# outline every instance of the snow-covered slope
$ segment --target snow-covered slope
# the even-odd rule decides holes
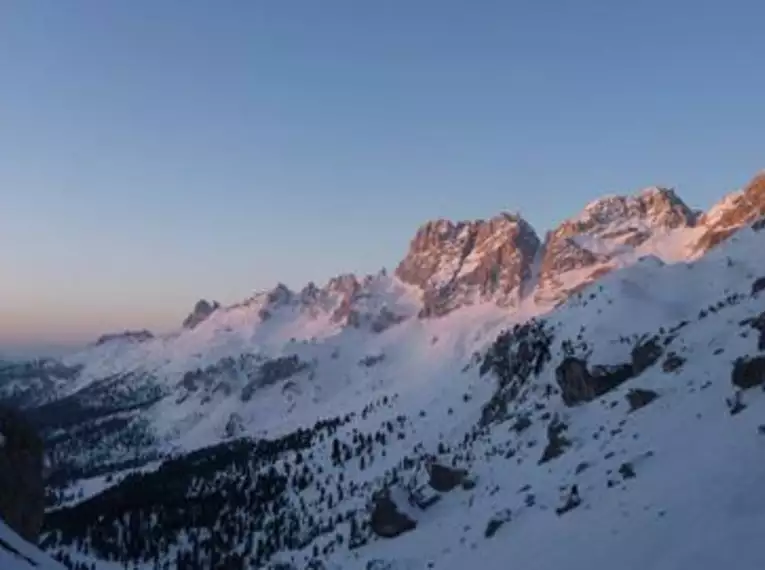
[[[374,337],[355,329],[338,331],[342,349],[355,352],[353,361],[337,358],[337,369],[323,368],[322,343],[302,346],[303,361],[315,349],[320,363],[294,382],[309,385],[318,380],[334,390],[331,396],[294,397],[290,411],[283,380],[264,388],[243,407],[242,425],[258,425],[264,439],[249,444],[234,443],[202,452],[207,464],[184,456],[51,516],[46,544],[55,551],[72,528],[80,528],[96,553],[106,554],[103,537],[114,531],[117,545],[131,532],[104,515],[123,512],[151,520],[172,515],[190,526],[156,531],[168,540],[170,560],[196,556],[183,545],[199,543],[201,561],[224,555],[233,568],[245,557],[258,567],[281,560],[302,569],[321,559],[326,568],[462,568],[473,563],[500,570],[511,561],[526,568],[587,567],[715,569],[735,555],[737,569],[759,568],[758,533],[765,521],[765,501],[759,457],[765,449],[765,398],[761,386],[765,376],[765,310],[762,249],[765,231],[746,228],[694,263],[663,264],[652,257],[607,275],[550,312],[491,341],[511,319],[486,306],[466,308],[436,320],[411,319]],[[168,477],[177,482],[179,472],[189,479],[185,493],[204,504],[222,504],[214,520],[219,538],[205,544],[208,526],[195,526],[188,507],[166,498]],[[383,488],[415,528],[392,539],[377,538],[370,525]],[[428,456],[441,465],[465,468],[468,479],[447,493],[427,487]],[[207,420],[190,424],[176,437],[190,445],[209,436]],[[275,500],[259,486],[285,476],[288,483]],[[567,512],[557,513],[575,484],[582,501]],[[161,402],[152,423],[159,426],[173,410]],[[151,498],[151,506],[137,511],[131,493]],[[360,349],[367,353],[365,364],[355,361]],[[334,379],[345,369],[352,382]],[[489,345],[488,350],[474,357],[473,350]],[[209,545],[222,540],[221,552]],[[218,465],[211,473],[201,465]]]
[[[610,271],[634,265],[648,256],[669,264],[696,258],[707,250],[697,241],[721,216],[711,214],[698,218],[671,189],[650,188],[630,197],[613,196],[594,201],[547,236],[543,244],[521,216],[505,214],[487,221],[453,223],[443,220],[427,223],[416,233],[406,256],[393,276],[383,272],[362,278],[347,273],[319,287],[311,283],[297,293],[282,284],[228,308],[201,300],[175,334],[153,337],[147,330],[104,336],[95,344],[55,365],[32,367],[24,376],[37,378],[37,385],[14,377],[0,385],[0,396],[27,407],[49,404],[38,412],[54,428],[71,427],[72,410],[87,420],[78,427],[91,434],[93,423],[115,419],[129,427],[130,441],[125,441],[123,428],[96,441],[104,453],[89,448],[101,464],[109,457],[122,463],[127,445],[137,455],[153,461],[158,454],[204,446],[235,435],[272,433],[299,425],[303,420],[355,405],[373,391],[388,388],[395,379],[415,375],[424,378],[441,373],[437,360],[449,367],[450,358],[480,352],[501,328],[540,315]],[[54,453],[62,460],[72,457],[70,442],[61,441]],[[751,221],[752,216],[739,213],[726,229]],[[362,364],[384,355],[373,367]]]
[[[166,336],[116,335],[64,360],[54,378],[49,364],[34,363],[23,373],[48,387],[45,398],[27,391],[12,372],[0,389],[25,405],[44,431],[52,457],[51,510],[46,524],[45,547],[78,560],[133,561],[148,568],[165,561],[183,567],[261,567],[281,561],[299,568],[376,569],[460,568],[479,562],[488,568],[523,567],[716,568],[735,551],[741,569],[755,568],[756,531],[765,521],[765,493],[757,487],[763,473],[756,459],[765,446],[765,396],[760,388],[765,370],[765,230],[756,213],[727,216],[726,230],[743,228],[708,249],[697,244],[721,216],[698,217],[669,190],[651,189],[630,198],[609,198],[591,204],[540,243],[523,220],[508,214],[486,222],[429,224],[420,231],[395,275],[340,276],[321,287],[310,284],[297,293],[282,285],[228,308],[200,302],[180,330]],[[379,538],[370,522],[386,501],[376,494],[384,490],[414,528],[392,540]],[[465,469],[468,477],[448,493],[429,487],[430,460],[443,467]],[[575,484],[582,502],[566,513],[556,514]]]

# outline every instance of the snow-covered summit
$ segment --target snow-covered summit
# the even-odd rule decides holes
[[[629,264],[646,255],[654,255],[667,261],[677,261],[686,257],[685,243],[689,238],[689,231],[696,225],[697,215],[678,196],[673,189],[650,187],[632,196],[608,196],[589,203],[580,214],[566,220],[548,234],[545,241],[535,294],[537,300],[560,300],[611,270]]]
[[[595,227],[601,228],[614,223],[622,225],[639,221],[645,226],[674,228],[682,226],[693,226],[696,220],[696,214],[682,200],[673,189],[653,186],[646,188],[631,196],[615,195],[606,196],[588,203],[580,214],[564,222],[558,230],[582,232]]]

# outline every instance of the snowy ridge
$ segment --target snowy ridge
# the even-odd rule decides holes
[[[670,190],[652,188],[631,197],[613,197],[593,203],[540,241],[522,218],[508,215],[472,223],[433,222],[420,229],[397,273],[358,277],[348,274],[294,292],[282,284],[235,305],[193,312],[204,317],[172,334],[142,339],[115,338],[63,360],[45,399],[22,392],[15,367],[4,384],[43,429],[53,461],[51,505],[43,545],[56,555],[147,568],[167,560],[180,568],[215,567],[320,569],[456,569],[480,562],[487,570],[506,568],[509,556],[523,568],[587,567],[716,569],[735,552],[742,570],[758,568],[755,533],[765,522],[765,494],[760,489],[763,472],[756,460],[765,445],[765,395],[756,387],[765,383],[765,223],[734,198],[735,214],[697,216]],[[372,526],[384,492],[411,524],[394,539],[382,539]],[[462,479],[451,491],[433,490],[433,460]],[[709,247],[698,244],[721,220],[736,231]],[[151,529],[162,537],[155,553],[139,539]],[[558,515],[575,484],[582,501]],[[49,369],[33,364],[23,374],[36,378],[51,376]],[[750,205],[760,188],[755,182],[743,191]],[[201,523],[196,504],[212,519]],[[159,518],[182,523],[154,526]]]
[[[124,418],[141,416],[164,451],[209,445],[230,434],[263,434],[296,425],[292,418],[310,417],[348,406],[352,392],[366,398],[370,390],[385,390],[396,377],[431,376],[432,361],[442,355],[470,356],[483,350],[500,329],[542,314],[615,269],[678,262],[697,257],[707,250],[697,247],[699,237],[709,230],[672,190],[651,187],[630,197],[611,196],[589,203],[581,213],[565,221],[541,243],[524,219],[507,213],[487,221],[453,223],[441,220],[424,225],[414,238],[408,255],[393,276],[384,272],[360,278],[348,273],[332,279],[322,287],[311,284],[296,292],[281,284],[228,308],[200,301],[195,308],[194,325],[165,336],[119,335],[63,360],[62,380],[45,380],[34,393],[19,392],[16,399],[25,406],[63,399],[96,415],[107,405]],[[285,383],[259,380],[262,367],[296,358],[293,373],[283,370]],[[379,353],[387,357],[372,368],[358,364]],[[201,390],[188,376],[207,377]],[[8,396],[15,381],[0,387]],[[736,219],[751,220],[751,214]],[[273,427],[269,418],[278,418]]]
[[[762,424],[765,396],[761,389],[736,391],[731,379],[739,359],[758,359],[765,347],[751,321],[765,314],[765,298],[754,290],[765,269],[761,254],[765,232],[746,228],[693,264],[662,264],[651,258],[610,273],[533,323],[493,339],[514,320],[489,305],[471,306],[436,320],[411,319],[380,334],[344,328],[331,338],[342,349],[335,368],[323,368],[322,344],[305,344],[299,352],[304,360],[315,353],[320,362],[314,380],[295,378],[300,390],[318,381],[334,394],[330,397],[285,396],[282,382],[267,387],[239,410],[244,425],[258,426],[260,436],[282,437],[319,419],[348,415],[328,439],[317,439],[300,453],[287,450],[269,463],[279,472],[309,473],[310,485],[285,492],[283,509],[296,515],[296,537],[311,531],[310,514],[323,520],[343,519],[301,546],[282,545],[266,559],[303,570],[319,557],[326,568],[435,568],[450,570],[480,563],[489,570],[506,568],[509,556],[524,568],[601,567],[610,564],[626,570],[686,568],[715,569],[732,555],[742,570],[759,568],[757,531],[765,522],[765,501],[759,457],[765,448]],[[365,527],[373,494],[386,486],[400,510],[417,523],[415,528],[393,539],[378,539]],[[598,396],[567,405],[563,392],[573,389],[560,379],[567,358],[581,359],[592,373],[627,374]],[[473,484],[445,492],[428,491],[423,460],[430,454],[443,464],[464,468]],[[178,437],[189,447],[210,436],[208,419],[184,427]],[[573,484],[577,484],[582,502],[567,513],[557,514]],[[255,512],[235,508],[219,520],[248,520]],[[522,367],[509,375],[502,354],[527,354],[527,358],[505,361]],[[166,420],[178,404],[157,408],[154,426]],[[417,489],[422,501],[436,503],[423,508],[408,504],[410,489]],[[332,440],[349,447],[337,461]],[[348,543],[359,533],[367,542],[349,550]],[[215,409],[225,410],[237,400],[223,397]],[[354,377],[348,384],[335,378],[344,371]],[[270,567],[252,551],[255,567]],[[198,540],[182,534],[177,544]],[[523,372],[526,361],[542,363]],[[371,358],[360,366],[356,359],[362,354]],[[199,400],[190,409],[205,409]],[[151,477],[140,488],[151,489]],[[233,476],[223,469],[217,477]]]

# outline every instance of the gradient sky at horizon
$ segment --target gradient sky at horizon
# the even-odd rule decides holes
[[[81,342],[108,331],[140,327],[161,330],[176,326],[200,296],[229,303],[281,281],[295,287],[345,271],[372,272],[400,260],[416,227],[429,218],[485,218],[501,210],[520,211],[541,233],[603,193],[630,193],[653,184],[673,185],[691,206],[706,207],[762,169],[765,82],[761,28],[765,7],[754,1],[452,1],[189,1],[0,0],[0,266],[0,346]]]

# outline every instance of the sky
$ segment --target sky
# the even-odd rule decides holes
[[[294,288],[344,272],[366,273],[397,265],[418,225],[432,218],[472,219],[517,210],[542,233],[602,194],[631,193],[650,185],[672,185],[693,206],[706,207],[762,169],[765,119],[762,29],[765,5],[758,1],[660,0],[505,0],[501,1],[211,0],[0,0],[0,327],[0,347],[85,342],[104,332],[141,327],[160,331],[175,328],[199,297],[231,303],[283,281]]]

